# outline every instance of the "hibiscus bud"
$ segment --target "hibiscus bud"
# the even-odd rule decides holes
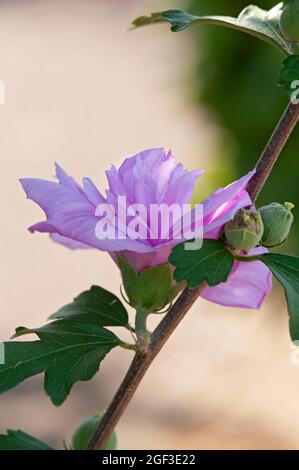
[[[261,215],[263,221],[264,227],[264,232],[262,240],[262,244],[267,247],[274,247],[279,245],[283,243],[287,238],[289,234],[294,217],[291,211],[295,206],[291,203],[287,202],[283,205],[278,203],[273,203],[269,205],[262,207],[259,211]]]
[[[131,306],[137,310],[142,309],[153,313],[163,309],[172,301],[177,294],[180,286],[174,284],[171,267],[169,264],[165,264],[146,269],[140,272],[136,272],[134,268],[122,257],[118,257],[118,264],[122,274],[123,286],[129,302]]]
[[[280,19],[280,28],[283,35],[287,40],[294,42],[299,42],[299,0],[289,0],[283,2],[284,4],[282,13]]]
[[[83,421],[81,423],[78,428],[74,432],[72,438],[72,450],[85,450],[95,430],[103,417],[103,413],[99,413],[89,417]],[[117,440],[115,432],[113,432],[106,445],[104,450],[115,450],[117,445]]]
[[[246,252],[258,245],[262,238],[264,229],[262,220],[258,211],[242,209],[238,211],[233,220],[226,224],[225,229],[225,236],[227,241],[232,248],[244,251]]]

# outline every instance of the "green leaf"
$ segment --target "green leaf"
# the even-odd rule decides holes
[[[276,278],[282,285],[285,291],[290,319],[290,333],[293,341],[299,341],[299,257],[281,254],[271,254],[260,255],[259,258],[264,264],[266,264]]]
[[[143,308],[146,310],[154,312],[162,309],[176,296],[177,292],[173,285],[172,271],[169,264],[159,265],[152,268],[146,269],[140,272],[136,272],[133,267],[126,262],[124,258],[120,257],[118,259],[118,263],[122,273],[123,284],[130,303],[135,309]]]
[[[172,32],[179,32],[194,24],[203,24],[218,25],[235,29],[257,37],[288,54],[292,53],[295,47],[293,43],[284,39],[279,28],[279,21],[282,11],[282,2],[269,11],[263,10],[256,6],[250,5],[243,10],[237,18],[224,16],[194,16],[180,10],[169,10],[161,12],[153,13],[149,16],[143,16],[135,19],[132,23],[135,28],[156,23],[167,22],[171,25]]]
[[[17,328],[16,336],[32,333],[38,334],[40,341],[18,342],[5,342],[5,364],[0,365],[0,394],[12,388],[24,380],[39,373],[45,372],[45,390],[54,404],[58,406],[63,403],[75,382],[90,380],[98,370],[101,362],[109,351],[121,343],[116,335],[96,324],[81,321],[59,320],[39,328],[35,329]]]
[[[202,248],[198,250],[185,250],[185,243],[177,245],[172,251],[172,253],[169,259],[170,263],[175,266],[174,277],[177,282],[186,281],[189,288],[196,288],[202,283],[206,281],[208,285],[213,286],[226,281],[232,269],[234,260],[233,256],[226,248],[222,242],[215,240],[204,240]]]
[[[283,61],[283,65],[279,75],[278,81],[278,85],[282,87],[286,90],[289,95],[292,95],[298,87],[298,82],[294,88],[294,82],[299,80],[299,55],[293,55],[288,57]]]
[[[20,430],[12,430],[8,429],[5,434],[0,434],[0,450],[55,450],[44,442]]]
[[[84,292],[75,298],[73,302],[61,308],[57,312],[50,316],[50,319],[56,319],[60,318],[67,319],[73,319],[77,321],[91,322],[95,322],[102,326],[120,326],[127,327],[129,321],[127,311],[119,299],[115,295],[100,287],[96,286],[92,286],[90,290]]]

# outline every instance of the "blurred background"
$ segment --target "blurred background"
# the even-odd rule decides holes
[[[25,229],[42,218],[39,208],[26,200],[17,179],[28,176],[53,178],[53,162],[58,161],[74,177],[92,176],[101,188],[105,188],[104,170],[147,147],[162,146],[169,148],[189,168],[206,168],[206,174],[201,178],[196,197],[200,199],[219,186],[223,186],[253,167],[287,101],[286,96],[276,85],[282,55],[266,44],[237,32],[214,27],[194,28],[179,34],[170,34],[165,25],[125,32],[134,17],[169,8],[182,8],[196,14],[220,14],[237,15],[246,4],[243,0],[160,1],[155,0],[0,0],[0,78],[6,85],[6,104],[0,106],[0,152],[2,164],[1,193],[1,262],[0,283],[1,339],[8,339],[18,325],[41,326],[52,312],[95,283],[118,294],[120,279],[116,268],[105,253],[92,251],[72,252],[51,242],[48,237],[40,234],[30,235]],[[119,449],[299,449],[298,357],[289,340],[287,314],[281,289],[277,286],[260,311],[235,310],[222,308],[202,300],[198,301],[149,370],[134,399],[118,427]],[[7,428],[20,428],[62,449],[62,439],[69,442],[72,431],[82,419],[106,407],[132,359],[131,352],[113,350],[104,362],[99,374],[90,382],[76,384],[68,400],[59,408],[55,408],[43,393],[41,375],[29,380],[0,397],[0,433]],[[259,203],[290,200],[299,206],[297,185],[298,161],[298,128],[274,170]],[[298,242],[295,236],[298,228],[298,218],[288,247],[298,255]],[[259,1],[261,7],[270,8],[272,1]]]

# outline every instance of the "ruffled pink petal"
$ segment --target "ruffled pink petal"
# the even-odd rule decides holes
[[[81,249],[92,249],[92,247],[88,245],[60,235],[57,233],[52,233],[50,236],[53,241],[66,247],[72,250]]]
[[[138,272],[143,270],[149,268],[159,265],[166,264],[170,255],[173,245],[169,243],[170,244],[160,245],[155,251],[146,254],[142,254],[126,250],[121,252],[117,253],[124,257],[131,266]]]
[[[68,187],[80,192],[82,192],[82,189],[78,184],[71,176],[67,175],[67,174],[59,164],[55,163],[55,175],[58,180],[60,184]]]
[[[87,178],[83,178],[83,184],[84,192],[91,204],[96,207],[100,204],[105,204],[106,200],[99,190],[97,188],[91,179],[86,177]]]
[[[28,230],[32,233],[33,233],[36,231],[42,233],[55,233],[56,231],[55,227],[53,225],[46,221],[42,221],[31,226]]]
[[[209,239],[208,234],[213,231],[215,234],[215,229],[220,228],[227,222],[233,218],[237,210],[250,205],[251,201],[250,197],[245,188],[248,182],[254,174],[256,170],[253,170],[243,177],[223,189],[219,189],[216,191],[207,199],[202,203],[203,207],[204,225],[204,236]]]
[[[154,249],[145,241],[129,239],[108,239],[100,240],[96,237],[95,230],[99,218],[95,216],[95,206],[91,203],[86,194],[69,184],[59,184],[40,179],[29,178],[20,180],[28,198],[37,203],[44,211],[47,217],[47,221],[35,225],[30,228],[31,232],[37,231],[55,233],[83,244],[105,251],[131,250],[141,253],[148,253]]]
[[[163,202],[169,205],[177,203],[181,205],[189,203],[191,197],[194,192],[195,185],[199,177],[203,172],[203,170],[195,170],[191,172],[186,172],[186,170],[182,170],[182,174],[180,176],[169,182],[167,191],[163,197]]]
[[[125,159],[125,160],[120,167],[118,171],[121,179],[126,183],[130,183],[130,177],[137,162],[142,165],[145,171],[147,171],[151,168],[157,165],[163,163],[167,159],[167,155],[165,153],[163,148],[152,148],[143,151],[131,157]]]

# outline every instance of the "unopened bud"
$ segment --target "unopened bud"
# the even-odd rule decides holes
[[[118,256],[118,262],[122,275],[123,285],[126,295],[131,306],[136,309],[143,309],[152,313],[157,312],[165,308],[174,298],[177,294],[177,287],[173,280],[172,269],[170,264],[158,265],[138,272],[126,261],[124,257]]]
[[[88,444],[95,431],[102,419],[104,414],[102,412],[97,414],[89,417],[83,421],[81,423],[78,428],[74,432],[72,438],[72,450],[86,450]],[[117,440],[115,432],[113,432],[108,441],[104,449],[105,450],[115,450],[117,445]]]
[[[262,245],[269,247],[274,247],[279,245],[283,243],[287,238],[289,234],[294,218],[294,217],[291,211],[295,206],[291,203],[287,202],[283,205],[278,203],[273,203],[269,205],[262,207],[259,211],[261,215],[263,221],[264,227],[264,232],[262,240]]]
[[[262,220],[259,212],[252,210],[240,209],[237,213],[233,220],[226,224],[225,229],[225,236],[227,241],[232,248],[240,250],[247,252],[258,245],[262,238],[264,229]]]

